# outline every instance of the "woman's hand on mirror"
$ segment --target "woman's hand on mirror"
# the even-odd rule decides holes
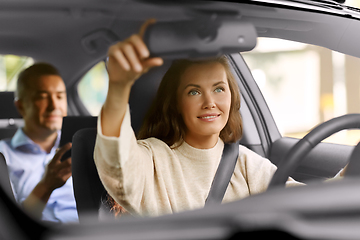
[[[132,85],[139,77],[150,69],[157,66],[161,66],[163,64],[163,60],[160,57],[150,58],[150,53],[148,49],[143,40],[143,36],[146,29],[149,25],[154,23],[156,20],[150,19],[145,22],[142,26],[138,34],[134,34],[125,40],[117,43],[113,45],[109,48],[108,54],[109,58],[108,59],[107,66],[109,77],[110,83],[118,83],[121,85]]]
[[[138,34],[135,34],[123,41],[116,43],[109,48],[108,54],[107,69],[109,77],[109,84],[108,93],[101,114],[101,119],[102,133],[106,136],[119,136],[122,123],[126,111],[132,85],[140,76],[152,68],[163,64],[163,60],[160,58],[151,58],[149,50],[143,40],[143,36],[146,29],[149,25],[154,23],[154,20],[147,20],[142,26]]]

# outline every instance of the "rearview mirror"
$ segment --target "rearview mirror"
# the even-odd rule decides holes
[[[210,20],[206,22],[200,21],[160,22],[149,26],[144,35],[144,40],[150,51],[151,56],[158,56],[166,59],[185,58],[195,58],[212,57],[238,52],[250,51],[256,46],[257,40],[257,33],[253,25],[240,20]]]

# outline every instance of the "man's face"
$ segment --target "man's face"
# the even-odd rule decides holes
[[[50,134],[62,128],[62,118],[67,115],[67,106],[66,87],[61,77],[56,75],[45,75],[32,82],[31,87],[27,89],[26,94],[23,99],[19,100],[19,110],[23,117],[25,122],[25,131],[32,132],[36,131],[40,133],[45,131]]]

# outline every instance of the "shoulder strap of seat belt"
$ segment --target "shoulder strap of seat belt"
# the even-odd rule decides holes
[[[226,191],[228,185],[233,174],[239,153],[239,142],[229,144],[225,144],[220,162],[212,183],[208,196],[204,205],[207,206],[218,203],[219,204],[221,203]]]

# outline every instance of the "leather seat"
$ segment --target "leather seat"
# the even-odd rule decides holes
[[[93,153],[94,149],[97,132],[96,128],[89,128],[80,130],[74,134],[72,141],[72,171],[74,191],[80,223],[91,213],[97,213],[102,209],[108,209],[106,202],[107,193],[99,178],[93,157]],[[172,62],[165,62],[162,67],[152,70],[137,80],[132,89],[129,101],[131,116],[131,123],[134,130],[136,133],[140,128],[144,117],[156,93],[159,84],[160,84],[162,77]]]
[[[17,110],[14,104],[14,92],[0,92],[0,104],[1,102],[0,109],[0,139],[10,138],[14,135],[18,128],[23,126],[23,121],[21,116]]]
[[[32,240],[39,239],[51,228],[50,224],[48,225],[44,223],[34,219],[28,215],[23,211],[15,200],[9,178],[9,174],[4,156],[0,152],[0,213],[0,222],[2,223],[2,227],[0,230],[0,235],[6,239],[28,239]]]
[[[13,193],[10,181],[9,175],[5,158],[3,154],[1,152],[0,155],[0,183],[1,187],[10,199],[12,199],[15,203],[15,198]]]

